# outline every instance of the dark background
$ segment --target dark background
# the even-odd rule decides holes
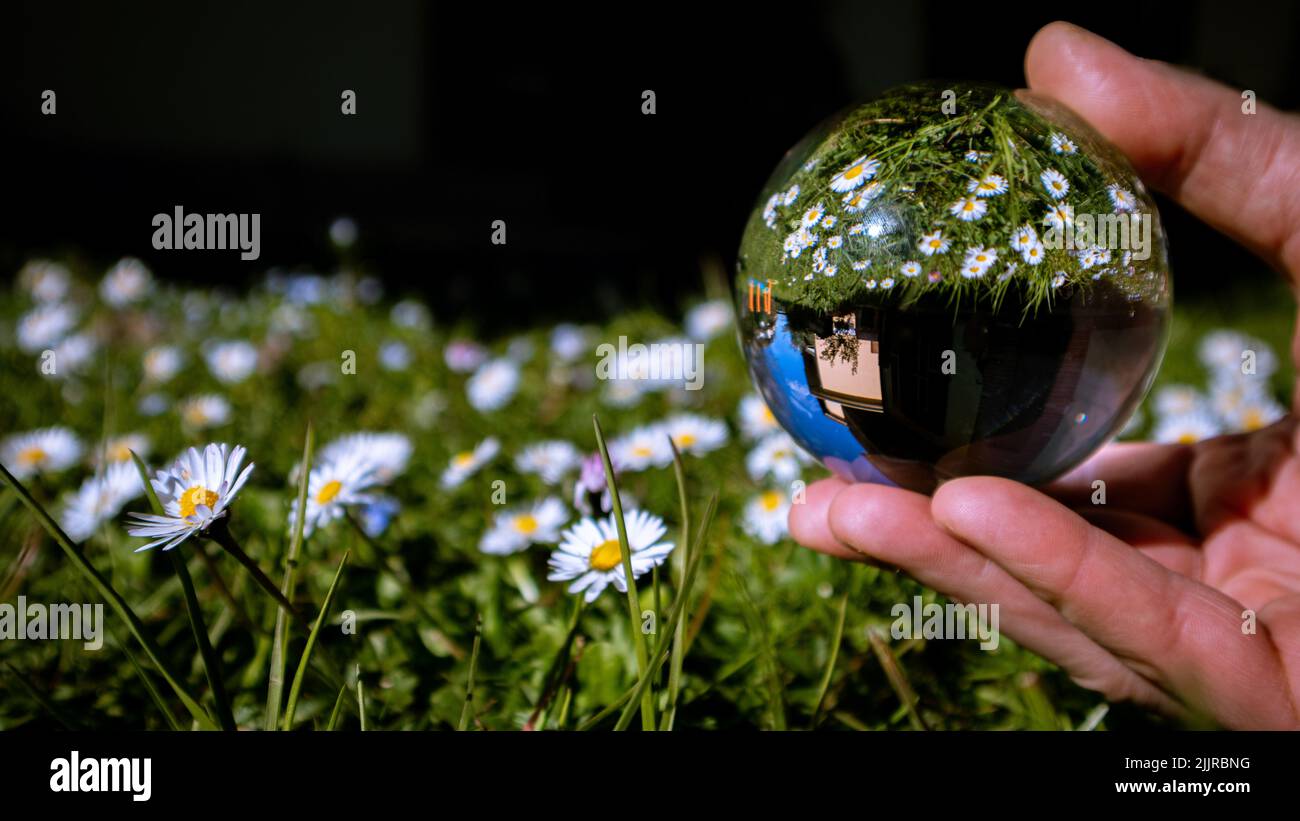
[[[0,14],[0,125],[0,270],[9,277],[30,254],[74,254],[98,267],[126,254],[141,256],[163,278],[238,288],[271,266],[329,268],[336,264],[326,229],[336,215],[352,215],[362,229],[358,254],[396,292],[422,293],[442,318],[504,311],[530,321],[598,317],[604,312],[644,303],[673,311],[701,288],[701,259],[729,263],[758,190],[784,151],[821,119],[849,102],[902,82],[929,77],[988,80],[1019,87],[1024,47],[1038,27],[1062,15],[1140,54],[1186,64],[1283,108],[1295,108],[1299,11],[1289,2],[1114,3],[1006,6],[991,3],[843,2],[685,6],[615,3],[583,8],[544,4],[515,9],[495,3],[337,2],[290,4],[228,0],[219,4],[6,2]],[[156,252],[150,245],[152,216],[180,204],[192,212],[261,212],[262,259],[242,263],[235,252]],[[1222,278],[1266,277],[1264,266],[1163,201],[1180,295],[1211,290]],[[40,115],[40,94],[46,87],[57,92],[58,115]],[[341,90],[357,91],[358,115],[340,114]],[[488,242],[494,219],[507,220],[508,245]],[[658,114],[641,115],[641,92],[656,91]]]

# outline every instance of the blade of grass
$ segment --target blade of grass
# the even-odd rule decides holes
[[[17,493],[19,497],[81,573],[87,577],[95,588],[109,603],[145,651],[147,655],[196,721],[205,728],[215,729],[216,725],[199,703],[181,683],[180,679],[163,660],[160,648],[147,636],[144,625],[123,598],[81,552],[53,519],[18,480],[14,478],[4,466],[0,464],[0,479]]]
[[[363,686],[358,669],[357,684],[357,698],[360,726],[360,730],[364,732],[367,728],[365,705],[365,699]]]
[[[539,716],[549,706],[568,660],[577,632],[581,617],[585,609],[585,598],[577,597],[574,602],[574,607],[566,632],[566,637],[553,658],[543,678],[543,685],[538,701],[523,728],[528,731],[537,728]]]
[[[458,731],[466,731],[473,706],[474,681],[480,650],[482,627],[481,613],[476,619],[475,631],[468,672],[465,698],[457,727]]]
[[[220,726],[224,731],[233,731],[237,729],[225,687],[219,658],[212,647],[203,615],[198,601],[193,582],[184,558],[178,550],[169,550],[167,554],[182,588],[191,627],[202,661],[205,675],[212,693]],[[149,479],[149,472],[141,457],[133,451],[129,452],[142,484],[146,489],[146,497],[154,514],[162,516],[165,512]]]
[[[809,727],[810,730],[815,729],[820,721],[822,708],[831,682],[838,657],[839,649],[842,642],[846,621],[849,594],[847,590],[842,597],[839,606],[836,627],[833,635],[826,666],[820,684],[817,698]]]
[[[641,697],[648,691],[651,680],[667,658],[668,646],[677,624],[681,621],[700,561],[705,551],[701,549],[693,552],[692,559],[688,569],[682,593],[675,602],[669,624],[658,640],[653,657],[655,661],[635,687],[640,693],[635,697]],[[719,495],[715,492],[711,497],[702,520],[695,544],[698,546],[703,545],[716,510]],[[631,719],[635,701],[628,701],[614,729],[619,730],[626,729]]]
[[[598,418],[593,413],[593,424],[598,447],[603,463],[619,540],[621,560],[624,576],[631,631],[639,676],[645,677],[648,669],[648,656],[645,636],[641,628],[641,608],[631,561],[631,552],[627,537],[625,520],[613,467]],[[641,700],[642,730],[655,731],[653,687],[644,690]]]
[[[928,726],[916,708],[918,698],[907,679],[893,652],[883,638],[879,629],[873,626],[867,633],[873,651],[886,674],[888,680],[906,711],[915,730],[929,730]]]
[[[338,585],[351,552],[345,550],[303,651],[297,670],[290,689],[283,725],[284,730],[292,729],[294,716],[302,685],[310,662],[311,656],[336,594]]]
[[[296,564],[301,547],[305,517],[307,489],[311,465],[314,441],[313,427],[309,421],[306,431],[297,498],[299,515],[296,516],[285,564],[284,578],[280,590],[285,599],[291,601],[296,583]],[[264,718],[264,730],[278,729],[285,672],[288,635],[287,613],[280,607],[276,618],[268,677],[268,695]]]
[[[347,691],[346,683],[340,687],[326,728],[327,731],[333,731],[337,728],[337,723],[341,715],[344,701],[344,697]]]
[[[670,435],[668,439],[673,458],[674,473],[678,492],[681,523],[680,543],[673,564],[677,575],[676,586],[676,596],[683,596],[685,575],[691,551],[690,536],[690,517],[684,465],[675,443]],[[668,684],[668,702],[661,720],[661,729],[671,731],[674,725],[681,680],[685,642],[686,617],[684,612],[674,628]]]
[[[130,651],[124,647],[119,647],[123,652],[153,700],[163,714],[170,729],[178,731],[182,729],[174,714],[163,698],[151,679]]]
[[[224,684],[219,658],[211,644],[192,580],[184,559],[177,550],[167,551],[174,570],[181,583],[193,634],[203,663],[205,674],[215,702],[218,720],[222,729],[228,731],[237,730]]]

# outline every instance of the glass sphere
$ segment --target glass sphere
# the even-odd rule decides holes
[[[1171,296],[1166,245],[1155,204],[1122,155],[1073,113],[1043,96],[982,85],[922,84],[900,87],[829,119],[788,152],[767,183],[744,229],[734,284],[742,344],[754,381],[777,419],[796,441],[844,479],[885,482],[928,493],[943,479],[966,475],[1000,475],[1028,483],[1045,483],[1074,467],[1120,430],[1150,387],[1167,341]]]

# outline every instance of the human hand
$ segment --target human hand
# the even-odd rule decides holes
[[[1114,444],[1053,485],[1038,490],[1000,477],[966,477],[946,482],[930,497],[893,487],[828,479],[815,483],[790,514],[790,534],[808,547],[846,559],[871,559],[891,564],[960,602],[999,603],[1002,632],[1065,669],[1077,683],[1116,700],[1130,700],[1176,715],[1197,715],[1236,728],[1300,728],[1300,429],[1293,414],[1267,429],[1184,445]],[[1053,23],[1037,33],[1026,53],[1026,74],[1031,88],[1056,98],[1084,117],[1127,155],[1145,181],[1175,198],[1192,213],[1251,248],[1295,282],[1300,273],[1300,119],[1260,105],[1255,115],[1243,115],[1239,93],[1172,66],[1136,58],[1109,42],[1067,23]],[[1094,479],[1105,480],[1108,505],[1095,507],[1088,502]],[[1255,613],[1256,633],[1242,630],[1247,609]],[[1300,363],[1300,336],[1291,351]]]

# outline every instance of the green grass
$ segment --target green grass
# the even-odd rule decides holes
[[[174,556],[132,552],[142,543],[111,522],[78,547],[32,510],[58,511],[60,497],[92,472],[86,465],[28,482],[30,501],[7,487],[0,496],[0,602],[108,602],[108,639],[99,652],[85,652],[79,642],[17,641],[0,645],[0,729],[63,727],[155,729],[219,726],[226,713],[241,728],[389,729],[774,728],[871,729],[1068,728],[1113,726],[1117,711],[1005,637],[996,652],[982,652],[975,641],[893,641],[888,637],[893,603],[937,595],[898,573],[830,559],[786,541],[766,547],[744,534],[741,509],[762,488],[747,478],[735,407],[752,389],[733,336],[725,332],[707,344],[705,390],[681,396],[651,393],[629,409],[609,406],[600,389],[563,380],[580,366],[552,366],[546,328],[523,333],[535,349],[514,400],[503,410],[481,413],[467,404],[463,376],[447,369],[442,348],[471,329],[397,326],[384,305],[330,302],[290,309],[264,290],[227,299],[204,320],[184,318],[184,293],[159,287],[146,309],[112,313],[81,290],[90,326],[117,339],[77,374],[43,377],[6,332],[0,356],[0,430],[9,433],[62,423],[92,444],[102,433],[145,432],[154,444],[147,463],[156,468],[184,447],[220,440],[245,445],[257,469],[235,503],[229,527],[252,562],[275,579],[300,614],[319,614],[312,630],[302,629],[234,557],[214,544],[186,541]],[[499,479],[512,506],[551,493],[570,500],[571,484],[552,490],[513,469],[512,456],[532,441],[562,437],[594,453],[593,415],[610,438],[678,410],[677,400],[694,412],[730,420],[731,442],[707,457],[682,456],[679,467],[620,475],[618,493],[663,518],[679,550],[629,601],[611,587],[586,608],[546,576],[547,549],[538,546],[506,559],[477,550]],[[304,539],[287,526],[290,503],[307,492],[293,468],[312,462],[313,445],[356,430],[397,430],[410,435],[416,448],[409,469],[385,490],[403,505],[385,533],[371,540],[342,519]],[[1290,318],[1275,293],[1202,308],[1180,305],[1165,371],[1174,381],[1198,381],[1193,340],[1207,328],[1226,324],[1263,336],[1286,359]],[[203,434],[184,428],[173,409],[156,416],[141,415],[141,353],[160,340],[182,347],[188,363],[161,391],[172,401],[199,392],[223,392],[234,406],[230,423]],[[249,338],[274,351],[265,369],[229,389],[217,384],[197,356],[214,338]],[[443,492],[437,482],[452,455],[491,435],[500,439],[503,453],[461,487]],[[654,312],[621,315],[591,332],[593,344],[623,335],[648,341],[681,332]],[[386,340],[402,340],[413,355],[409,369],[386,372],[375,363]],[[0,295],[0,320],[10,325],[30,307],[25,294]],[[310,320],[312,335],[292,335],[271,326],[288,311]],[[334,373],[329,383],[304,388],[297,375],[309,367]],[[642,636],[640,610],[656,608],[656,632]],[[338,373],[342,352],[356,352],[356,375]],[[350,611],[356,632],[344,633],[338,619]],[[190,579],[198,618],[186,616]],[[201,652],[197,629],[210,639],[212,655]],[[288,670],[296,670],[286,701],[283,688]],[[510,339],[490,343],[502,355]],[[128,510],[148,510],[140,498]]]

